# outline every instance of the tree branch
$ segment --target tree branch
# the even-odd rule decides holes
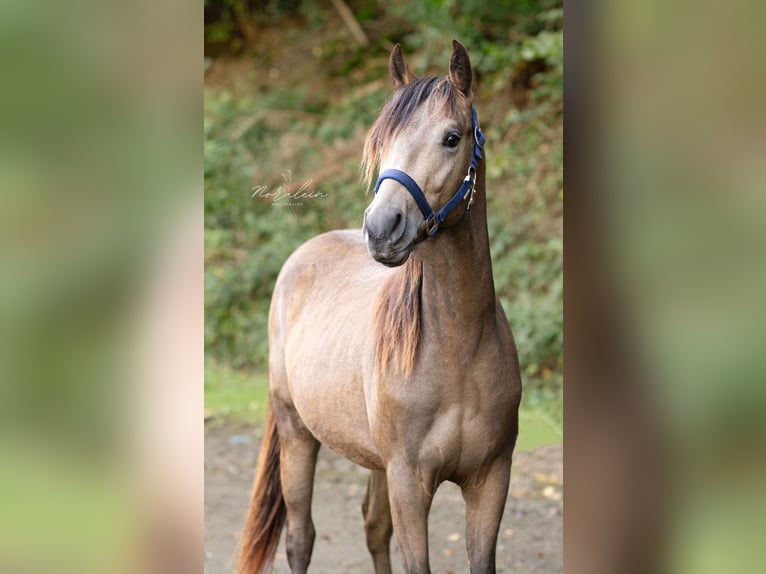
[[[342,0],[331,0],[333,5],[338,12],[341,18],[351,33],[355,40],[361,47],[365,47],[369,45],[369,40],[348,5]]]

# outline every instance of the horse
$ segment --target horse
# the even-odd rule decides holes
[[[391,573],[390,538],[395,533],[406,573],[429,573],[428,516],[435,490],[445,480],[459,485],[466,507],[466,549],[471,573],[494,573],[498,532],[508,492],[513,451],[517,435],[521,383],[516,345],[493,283],[486,213],[484,139],[473,104],[472,69],[465,46],[453,39],[448,76],[416,78],[407,67],[399,44],[390,53],[389,70],[395,88],[366,136],[361,170],[369,188],[376,168],[380,168],[373,200],[365,211],[362,229],[329,231],[306,242],[289,257],[276,280],[269,316],[269,398],[264,435],[248,514],[241,539],[238,573],[249,574],[270,569],[285,525],[287,560],[292,573],[307,572],[315,536],[311,505],[316,460],[320,443],[371,471],[362,508],[367,544],[377,574]]]

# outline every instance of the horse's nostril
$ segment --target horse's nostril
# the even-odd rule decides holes
[[[388,241],[395,242],[404,234],[406,223],[405,215],[400,210],[388,208],[367,213],[365,217],[363,226],[366,237],[376,240]]]
[[[400,211],[397,210],[393,215],[393,223],[391,227],[390,236],[391,241],[398,241],[404,233],[405,227],[405,221],[404,214]]]

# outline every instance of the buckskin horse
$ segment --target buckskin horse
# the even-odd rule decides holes
[[[443,480],[459,484],[466,506],[466,544],[471,573],[495,573],[496,542],[509,486],[512,455],[517,435],[521,385],[516,347],[509,326],[494,289],[486,217],[484,139],[473,104],[471,63],[465,47],[454,39],[447,77],[413,77],[397,44],[388,62],[395,90],[367,135],[362,166],[369,187],[375,170],[379,170],[374,199],[366,210],[362,230],[331,231],[306,242],[289,257],[276,282],[269,316],[270,394],[265,430],[248,517],[242,534],[239,573],[249,574],[270,568],[285,524],[288,565],[293,573],[307,572],[315,536],[311,505],[316,460],[320,443],[371,471],[362,509],[367,542],[377,574],[390,573],[389,539],[395,533],[406,573],[430,573],[428,550],[428,515],[434,493]]]

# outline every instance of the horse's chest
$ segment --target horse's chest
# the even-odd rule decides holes
[[[397,443],[397,447],[390,458],[394,459],[404,456],[412,466],[418,467],[425,476],[429,476],[437,483],[446,480],[461,483],[482,474],[505,449],[506,437],[499,433],[497,428],[483,420],[466,420],[466,413],[456,406],[441,413],[433,419],[429,428],[419,437],[416,433],[402,436]]]
[[[386,404],[376,438],[382,440],[388,448],[384,448],[390,457],[403,456],[419,467],[430,469],[443,479],[454,479],[474,473],[508,449],[513,439],[514,415],[513,404],[497,394],[491,398],[507,404],[499,404],[482,400],[478,395],[458,396],[448,400],[429,397],[424,392],[418,398],[411,397]]]

